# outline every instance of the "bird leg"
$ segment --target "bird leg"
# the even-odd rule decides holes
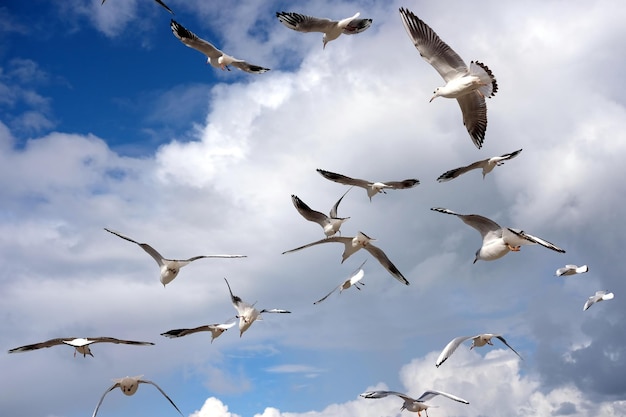
[[[520,251],[521,246],[512,246],[509,244],[507,244],[507,246],[509,249],[510,250],[516,252]]]

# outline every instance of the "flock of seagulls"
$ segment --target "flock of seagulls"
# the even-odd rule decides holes
[[[400,17],[410,39],[420,54],[443,78],[445,85],[436,88],[430,101],[438,97],[455,98],[460,106],[463,122],[474,145],[480,149],[484,142],[487,125],[486,99],[494,96],[499,88],[492,71],[480,61],[471,61],[469,66],[423,21],[412,12],[400,7]],[[351,217],[338,217],[338,206],[353,187],[364,188],[371,203],[374,196],[387,190],[406,190],[421,184],[417,178],[380,182],[354,178],[317,168],[318,173],[328,180],[350,187],[333,205],[328,215],[312,209],[295,194],[291,196],[294,207],[305,220],[316,223],[322,227],[325,238],[282,252],[286,254],[321,244],[334,242],[344,244],[342,263],[360,249],[365,249],[397,280],[406,286],[410,283],[381,249],[371,243],[374,239],[359,231],[354,237],[341,236],[340,227]],[[460,214],[448,209],[436,207],[432,211],[456,216],[481,234],[482,244],[475,254],[474,261],[495,261],[510,252],[519,252],[522,245],[537,244],[556,252],[565,253],[563,249],[541,238],[529,234],[522,230],[500,226],[492,220],[478,214]],[[314,17],[292,12],[277,12],[276,17],[285,27],[298,32],[322,32],[323,47],[343,34],[350,35],[361,33],[372,25],[373,19],[360,17],[360,12],[341,20]],[[173,329],[160,334],[166,338],[178,338],[201,332],[211,332],[211,343],[238,322],[240,337],[265,313],[291,313],[283,309],[259,309],[234,295],[228,280],[224,277],[236,316],[223,322],[191,328]],[[248,73],[261,74],[271,70],[230,56],[171,19],[170,27],[174,36],[186,46],[197,50],[207,57],[207,63],[216,68],[229,71],[233,67]],[[196,260],[206,258],[244,258],[246,255],[201,255],[182,260],[164,258],[159,252],[147,243],[141,243],[106,227],[106,231],[139,246],[156,261],[160,269],[160,281],[164,287],[177,277],[181,268]],[[93,356],[89,345],[100,343],[124,344],[138,346],[155,345],[151,342],[116,339],[111,337],[78,338],[68,337],[55,339],[11,349],[9,353],[24,352],[61,345],[74,347],[74,355]],[[417,398],[395,391],[368,391],[359,395],[367,400],[396,396],[403,400],[401,410],[428,414],[426,401],[441,396],[460,403],[469,404],[467,400],[442,391],[428,390]],[[499,334],[484,333],[473,336],[454,337],[444,348],[434,364],[438,369],[465,341],[472,340],[471,348],[492,345],[492,339],[497,339],[521,359],[524,358]],[[477,161],[465,166],[447,171],[437,178],[438,183],[449,181],[472,170],[481,169],[483,178],[495,168],[516,157],[521,153],[520,149],[513,152]],[[141,384],[152,384],[179,413],[183,414],[168,395],[155,383],[140,376],[128,377],[117,379],[102,395],[93,413],[95,417],[106,395],[118,387],[126,395],[132,396]],[[365,260],[349,277],[313,304],[318,305],[336,291],[341,292],[351,287],[362,290]],[[568,265],[556,270],[555,276],[568,276],[588,272],[588,266]],[[605,290],[597,292],[586,301],[583,311],[597,302],[614,299],[614,293]],[[160,0],[154,1],[173,15],[172,10]]]

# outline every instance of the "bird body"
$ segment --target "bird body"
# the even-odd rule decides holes
[[[505,161],[515,157],[523,150],[519,148],[519,150],[506,154],[481,160],[466,166],[453,169],[446,172],[439,177],[436,181],[443,182],[451,180],[463,174],[472,170],[481,168],[482,170],[483,180],[488,173],[489,173],[497,166],[503,165]]]
[[[358,12],[353,16],[338,21],[325,18],[319,18],[292,12],[277,12],[276,16],[283,25],[293,30],[306,33],[311,32],[319,32],[323,33],[323,49],[327,43],[338,38],[342,34],[346,34],[350,35],[362,32],[371,26],[373,19],[358,19],[360,13]]]
[[[419,184],[419,180],[415,179],[408,179],[400,181],[375,182],[348,177],[344,175],[320,169],[316,171],[321,174],[326,179],[346,185],[361,187],[365,189],[370,200],[370,202],[373,196],[379,193],[386,193],[385,189],[407,189]]]
[[[474,336],[463,336],[452,339],[445,347],[440,354],[435,364],[437,368],[450,357],[462,343],[468,340],[472,339],[472,345],[470,346],[470,350],[476,347],[481,347],[487,345],[493,346],[491,339],[496,338],[504,344],[518,356],[522,359],[518,352],[510,346],[502,336],[497,334],[491,334],[487,333],[485,334],[481,334]]]
[[[43,342],[14,348],[9,350],[8,353],[13,353],[30,351],[59,345],[63,344],[71,346],[75,348],[74,356],[78,353],[86,357],[86,355],[94,356],[91,351],[89,345],[96,343],[111,343],[118,344],[141,345],[154,345],[154,343],[137,341],[125,340],[108,337],[80,338],[70,337],[68,338],[56,338]]]

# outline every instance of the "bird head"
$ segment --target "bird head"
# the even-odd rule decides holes
[[[139,385],[139,379],[141,376],[135,377],[128,377],[122,378],[116,381],[119,385],[120,388],[125,395],[130,396],[134,394],[137,390]]]
[[[328,42],[327,36],[324,32],[323,37],[323,49],[325,49],[325,47]]]
[[[434,92],[432,98],[428,101],[431,102],[435,99],[435,98],[440,96],[440,89],[438,86]]]

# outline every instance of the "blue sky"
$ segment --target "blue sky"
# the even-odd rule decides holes
[[[417,397],[427,389],[443,390],[467,399],[469,406],[436,397],[429,416],[620,416],[626,414],[624,269],[622,259],[626,126],[623,73],[626,7],[614,2],[437,2],[241,2],[167,1],[180,24],[234,56],[272,70],[259,75],[217,70],[170,33],[170,15],[151,0],[84,0],[19,2],[11,0],[0,5],[0,283],[0,328],[4,350],[57,337],[107,336],[155,342],[151,348],[101,344],[93,346],[94,358],[74,358],[68,346],[0,356],[2,415],[71,417],[89,415],[112,379],[142,374],[163,388],[186,416],[332,417],[342,415],[397,416],[402,402],[397,398],[366,400],[357,395],[369,389],[391,389]],[[413,10],[465,59],[485,62],[498,79],[499,91],[488,103],[489,124],[483,149],[475,149],[463,125],[457,103],[444,97],[428,102],[442,78],[417,53],[400,22],[399,6]],[[341,264],[341,244],[325,244],[283,256],[282,251],[323,238],[321,229],[298,215],[289,197],[294,193],[313,208],[326,213],[346,189],[319,176],[317,168],[373,180],[421,179],[418,187],[368,198],[362,189],[351,190],[338,209],[351,219],[341,227],[344,237],[362,231],[373,237],[412,285],[400,285],[372,258],[365,265],[364,289],[334,294],[320,305],[312,305],[370,256],[360,251]],[[549,240],[568,251],[564,254],[529,245],[496,261],[472,263],[480,234],[455,218],[430,211],[431,206],[478,214]],[[274,13],[282,10],[339,19],[358,12],[374,20],[370,29],[356,36],[343,36],[322,48],[321,34],[299,34],[280,25]],[[221,322],[235,315],[223,277],[237,296],[262,308],[285,308],[291,315],[267,314],[240,338],[233,328],[211,343],[209,333],[171,339],[159,335],[167,330]],[[107,395],[97,415],[177,415],[155,388],[143,384],[131,398],[116,390]],[[221,253],[243,253],[248,258],[199,260],[186,267],[165,289],[158,281],[158,266],[139,247],[105,232],[108,226],[175,258]],[[467,342],[439,369],[433,365],[441,349],[454,337],[488,332],[501,333],[525,360],[500,345],[471,350]],[[445,184],[435,181],[446,170],[522,148],[524,152],[484,178],[476,170]],[[615,292],[615,299],[581,311],[586,298],[602,288]],[[587,274],[557,279],[553,271],[566,264],[589,264]]]

